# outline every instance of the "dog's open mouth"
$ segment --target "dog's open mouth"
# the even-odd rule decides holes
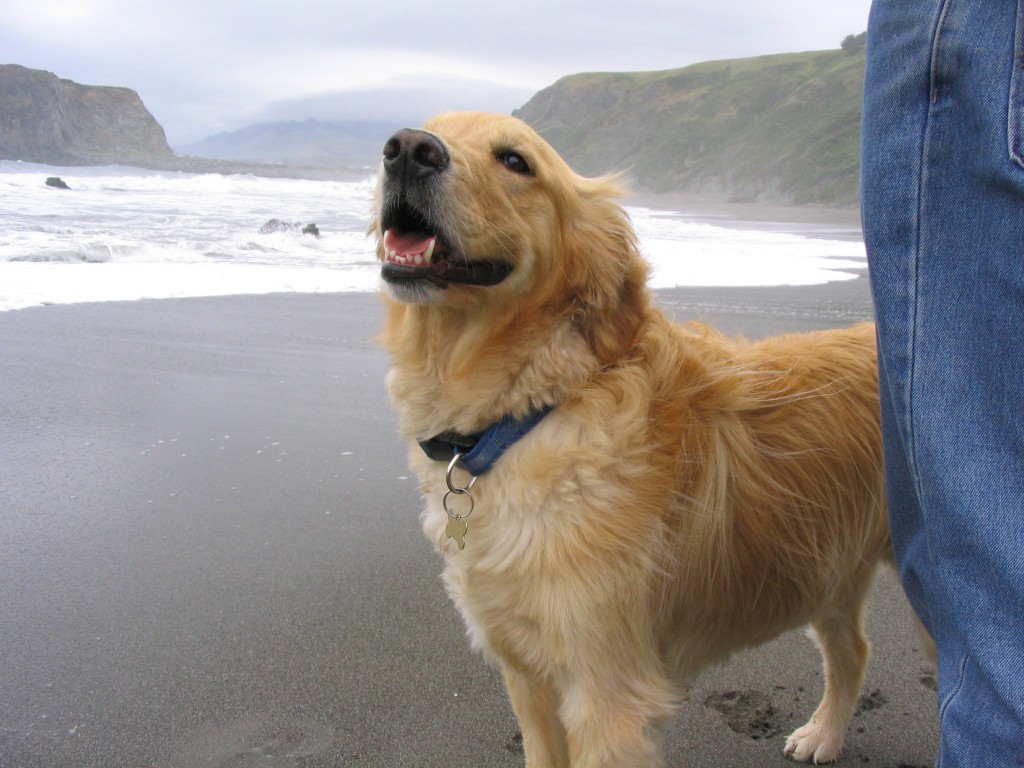
[[[448,240],[417,211],[404,203],[382,218],[384,257],[381,273],[383,279],[390,284],[407,283],[424,280],[440,287],[453,283],[483,286],[492,286],[501,282],[513,271],[510,264],[495,260],[470,260],[450,245]]]

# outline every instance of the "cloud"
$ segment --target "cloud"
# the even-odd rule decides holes
[[[423,79],[411,76],[398,77],[377,86],[330,92],[269,103],[259,114],[259,118],[267,120],[293,120],[307,117],[324,121],[354,120],[361,121],[386,121],[408,125],[417,125],[433,114],[451,110],[473,110],[509,112],[525,103],[534,93],[533,89],[497,86],[493,82],[445,75]]]

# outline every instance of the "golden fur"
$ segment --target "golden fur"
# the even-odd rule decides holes
[[[465,112],[440,116],[424,126],[451,157],[430,182],[431,215],[457,244],[459,258],[503,260],[512,273],[497,285],[391,286],[382,341],[394,358],[388,386],[425,498],[423,529],[444,557],[444,582],[467,623],[472,644],[501,670],[522,729],[528,767],[643,768],[659,765],[658,725],[672,714],[685,683],[707,665],[809,622],[821,641],[826,671],[825,697],[809,722],[790,737],[785,751],[799,761],[829,762],[838,756],[861,687],[868,653],[861,615],[878,563],[892,558],[884,499],[874,334],[871,325],[749,342],[728,340],[706,326],[672,324],[651,303],[645,284],[647,272],[614,180],[580,178],[532,129],[512,118]],[[429,460],[414,442],[448,430],[472,434],[503,418],[548,403],[556,408],[472,487],[476,502],[462,551],[445,536],[445,463]],[[375,223],[379,258],[387,260],[380,211],[397,194],[383,173]],[[511,152],[526,162],[529,172],[505,162]]]

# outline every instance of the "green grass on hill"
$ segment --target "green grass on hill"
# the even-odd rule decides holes
[[[836,50],[709,62],[669,71],[636,73],[589,73],[566,77],[536,95],[515,113],[536,127],[576,170],[589,176],[624,170],[639,191],[693,193],[728,199],[801,204],[856,205],[858,188],[860,119],[864,66],[863,49],[852,55]]]

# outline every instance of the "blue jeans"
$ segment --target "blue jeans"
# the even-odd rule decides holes
[[[1024,234],[1024,0],[875,0],[870,16],[862,141],[862,212],[879,333],[880,382],[891,524],[900,577],[912,604],[937,643],[939,669],[940,767],[1024,766]]]

